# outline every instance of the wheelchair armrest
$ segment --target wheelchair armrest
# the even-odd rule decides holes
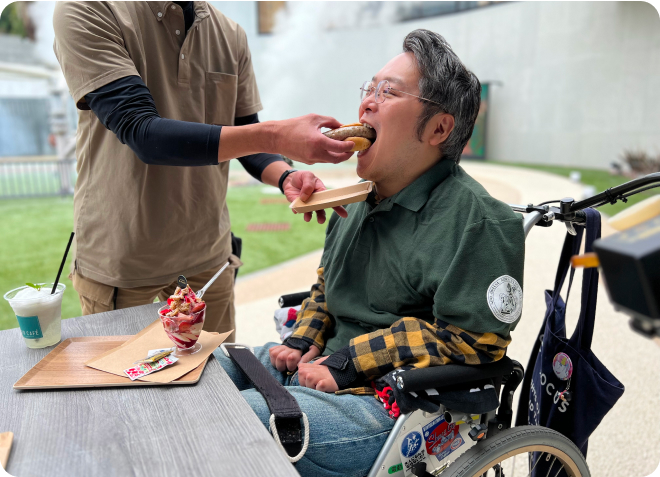
[[[397,374],[397,387],[405,392],[418,391],[432,388],[440,390],[452,388],[457,385],[463,385],[488,379],[507,376],[513,372],[513,364],[510,358],[506,356],[496,362],[483,365],[450,364],[420,369],[413,369]]]
[[[305,299],[310,297],[311,293],[309,290],[305,292],[300,292],[291,294],[283,295],[280,297],[278,301],[280,308],[289,307],[293,307],[301,304]]]

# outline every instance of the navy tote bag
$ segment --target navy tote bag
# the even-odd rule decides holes
[[[599,274],[597,268],[585,269],[583,274],[581,307],[578,324],[571,336],[567,339],[565,324],[566,304],[559,294],[570,268],[570,275],[567,298],[573,281],[574,271],[570,265],[570,257],[579,253],[582,237],[586,235],[585,252],[591,252],[594,240],[600,237],[601,225],[599,213],[593,209],[586,209],[587,219],[586,228],[576,226],[577,236],[567,234],[561,255],[553,290],[545,290],[545,298],[547,307],[544,321],[526,370],[517,414],[516,425],[537,425],[554,429],[572,440],[586,457],[589,437],[624,392],[624,386],[598,359],[591,350],[591,345],[594,328]],[[560,469],[559,464],[545,458],[537,452],[532,457],[533,476],[555,475]],[[566,475],[563,469],[558,475]]]

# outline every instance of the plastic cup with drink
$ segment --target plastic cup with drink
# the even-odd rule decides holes
[[[28,348],[43,348],[57,344],[61,339],[61,309],[63,293],[66,288],[64,284],[58,283],[55,293],[51,294],[54,283],[36,285],[39,289],[29,286],[23,286],[7,292],[4,296],[14,311],[23,337]]]
[[[62,300],[66,285],[58,283],[75,234],[72,231],[65,252],[54,283],[48,284],[28,284],[5,293],[4,297],[13,309],[19,324],[19,328],[28,348],[43,348],[57,344],[61,339],[61,314]]]

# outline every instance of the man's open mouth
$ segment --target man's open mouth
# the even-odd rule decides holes
[[[373,136],[370,140],[372,143],[372,144],[376,142],[377,138],[377,134],[375,128],[374,128],[370,125],[366,123],[362,123],[370,132]]]

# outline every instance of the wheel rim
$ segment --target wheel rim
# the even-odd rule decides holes
[[[564,452],[554,447],[546,445],[530,445],[515,449],[496,458],[484,466],[473,475],[478,476],[486,476],[489,470],[491,470],[496,466],[501,464],[511,458],[514,458],[513,469],[514,473],[506,474],[506,477],[515,477],[515,457],[525,454],[537,452],[541,453],[539,457],[529,466],[529,472],[526,474],[517,474],[528,477],[540,461],[548,456],[555,459],[558,464],[553,463],[549,472],[549,477],[554,477],[560,473],[562,469],[565,470],[569,477],[580,477],[582,475],[574,461]],[[497,471],[494,475],[498,476]]]

